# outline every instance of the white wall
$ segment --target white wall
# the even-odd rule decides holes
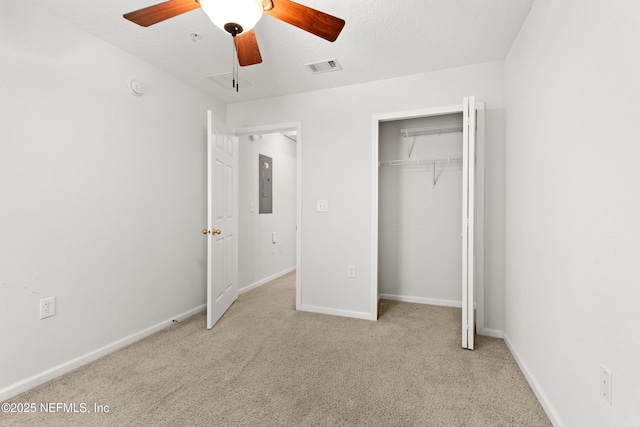
[[[150,330],[205,303],[206,241],[199,232],[206,223],[206,109],[212,109],[224,117],[223,106],[172,77],[25,2],[4,2],[0,3],[0,243],[0,401],[114,347],[102,348]],[[39,299],[57,296],[57,316],[39,321]],[[140,79],[147,92],[136,98],[126,86],[130,78]]]
[[[638,224],[640,169],[640,146],[637,127],[640,114],[640,62],[638,54],[640,43],[640,3],[631,1],[571,0],[558,1],[538,0],[534,5],[505,63],[505,91],[507,98],[506,201],[506,338],[557,425],[576,426],[640,426],[640,343],[637,329],[640,322],[640,231]],[[599,365],[604,365],[613,372],[612,407],[599,396]]]
[[[372,118],[374,114],[460,104],[464,96],[475,95],[477,100],[487,102],[486,137],[486,159],[493,159],[493,150],[501,150],[503,146],[503,64],[497,62],[351,86],[229,105],[227,109],[228,125],[233,128],[297,121],[302,121],[303,148],[302,159],[302,266],[301,301],[304,309],[368,318],[375,310],[370,295],[378,284],[372,282],[372,151]],[[503,315],[502,299],[503,287],[502,277],[494,270],[491,276],[485,277],[486,327],[501,330]],[[486,178],[486,217],[492,217],[493,210],[502,208],[500,171]],[[499,232],[486,238],[485,258],[499,265],[502,261],[502,244]],[[317,199],[328,199],[329,213],[316,213]],[[349,263],[357,266],[357,279],[346,277]],[[487,161],[486,169],[501,168],[503,164]],[[496,229],[502,225],[491,223],[491,228]]]
[[[462,259],[462,243],[460,238],[462,231],[462,162],[456,163],[439,163],[435,165],[436,186],[433,185],[434,167],[430,164],[411,166],[382,166],[379,170],[379,273],[378,280],[382,297],[409,301],[461,307]],[[404,137],[400,129],[421,128],[446,124],[458,124],[462,128],[463,116],[459,113],[448,115],[382,122],[379,127],[379,161],[400,160],[422,160],[452,158],[462,158],[462,132]]]
[[[295,269],[296,259],[296,143],[280,133],[267,133],[251,142],[247,134],[239,137],[239,286],[240,291],[246,290],[263,283],[267,279]],[[258,166],[260,153],[272,158],[273,200],[273,214],[259,214]],[[272,244],[272,232],[276,232],[276,244]]]

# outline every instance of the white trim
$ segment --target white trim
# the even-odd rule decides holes
[[[476,331],[477,335],[486,336],[490,337],[503,339],[504,337],[504,332],[501,330],[485,328],[481,328],[478,326]]]
[[[376,314],[379,288],[378,279],[378,180],[379,172],[378,168],[379,152],[379,123],[389,121],[443,115],[463,112],[463,104],[446,106],[376,114],[372,115],[372,214],[371,218],[372,224],[371,233],[372,249],[371,258],[372,296],[371,300]],[[476,179],[476,235],[475,243],[476,267],[475,285],[476,301],[476,324],[478,330],[484,331],[485,300],[484,295],[484,179],[485,103],[479,100],[475,105],[477,114],[476,147],[476,171],[478,175]],[[490,337],[503,332],[497,330],[487,330]]]
[[[302,123],[297,121],[296,126],[297,133],[296,144],[296,175],[297,179],[296,186],[296,232],[296,272],[296,310],[302,305],[302,219],[302,191],[303,181],[302,177],[303,155],[302,157],[303,148]]]
[[[405,119],[419,118],[429,116],[436,116],[462,112],[462,104],[457,104],[455,105],[447,106],[412,110],[378,114],[374,115],[374,122],[381,122]]]
[[[289,131],[295,129],[297,133],[296,144],[296,200],[296,228],[296,272],[296,310],[301,310],[302,302],[302,205],[302,187],[303,183],[302,178],[302,151],[303,147],[302,124],[301,120],[295,122],[291,122],[261,125],[257,126],[238,128],[232,130],[237,135],[271,133]]]
[[[419,297],[415,297],[399,295],[385,294],[379,294],[378,298],[378,302],[383,299],[405,302],[449,307],[457,308],[461,308],[461,301],[443,300]],[[503,330],[491,329],[478,326],[476,331],[477,335],[503,339],[504,335]]]
[[[462,304],[461,301],[447,300],[429,298],[408,296],[402,295],[384,294],[380,294],[380,299],[392,300],[397,301],[429,305],[442,306],[448,307],[461,308]]]
[[[522,372],[529,385],[533,391],[553,426],[558,427],[565,427],[555,409],[551,403],[550,400],[534,376],[530,373],[526,365],[514,347],[506,333],[504,333],[504,341]]]
[[[474,296],[473,289],[473,275],[469,275],[469,268],[473,273],[473,248],[470,242],[470,236],[472,236],[470,220],[470,189],[473,185],[473,181],[470,177],[471,164],[474,158],[470,155],[470,146],[469,135],[472,133],[469,128],[469,97],[463,97],[463,139],[462,143],[463,151],[462,204],[462,208],[463,214],[461,218],[462,242],[461,246],[462,252],[462,281],[461,285],[463,306],[462,311],[461,334],[461,347],[467,349],[473,349],[474,339],[474,313],[473,300]]]
[[[440,107],[374,114],[372,117],[372,161],[371,190],[372,206],[373,206],[371,218],[371,240],[372,244],[371,259],[371,293],[370,302],[372,306],[373,317],[377,318],[377,314],[379,298],[378,269],[378,222],[379,176],[379,123],[381,122],[430,116],[435,116],[462,112],[462,105],[452,105]]]
[[[378,167],[379,157],[379,124],[382,119],[381,116],[373,116],[372,127],[372,137],[374,142],[372,152],[371,183],[371,197],[373,209],[371,211],[371,268],[370,272],[371,278],[371,292],[370,296],[371,310],[377,320],[378,315],[378,304],[380,300],[380,287],[378,281],[378,256],[379,232],[378,227],[379,181],[378,175],[379,175]]]
[[[296,122],[291,122],[261,125],[248,127],[236,128],[233,129],[233,133],[237,135],[260,134],[282,132],[289,131],[293,129],[299,130],[301,126],[301,121],[294,121]]]
[[[329,308],[304,304],[302,304],[300,310],[303,311],[321,314],[333,315],[337,316],[353,318],[367,320],[377,320],[377,313],[370,313],[345,310]]]
[[[476,311],[476,329],[480,331],[493,331],[484,328],[485,320],[485,288],[484,281],[485,277],[484,260],[484,225],[485,197],[484,184],[485,169],[484,165],[485,161],[484,146],[485,148],[485,102],[477,100],[475,104],[477,117],[476,122],[476,171],[475,190],[476,194],[475,225],[475,274],[475,288],[476,293],[475,297]],[[479,332],[478,335],[495,336],[488,333]],[[503,331],[499,330],[492,330],[501,334],[498,338],[502,338]]]
[[[296,267],[293,266],[289,268],[258,281],[257,281],[238,290],[238,294],[242,294],[247,292],[269,282],[285,275],[291,272],[296,271]]]
[[[113,342],[76,358],[44,371],[31,377],[13,384],[5,388],[0,390],[0,402],[11,398],[30,389],[78,368],[125,347],[167,327],[173,325],[175,320],[180,321],[196,314],[206,309],[206,303],[184,312],[119,340]]]

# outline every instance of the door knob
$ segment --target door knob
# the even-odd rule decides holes
[[[214,228],[209,232],[209,230],[205,228],[205,229],[202,230],[202,234],[206,235],[206,234],[210,233],[213,234],[221,234],[221,230],[220,229],[216,229]]]

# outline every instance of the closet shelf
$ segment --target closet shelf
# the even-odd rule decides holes
[[[462,124],[455,124],[453,125],[445,125],[433,126],[417,128],[413,128],[401,129],[400,133],[406,137],[412,136],[427,135],[449,133],[456,132],[460,132],[464,129]]]
[[[415,165],[428,164],[430,165],[442,163],[458,163],[464,160],[461,158],[441,158],[439,159],[414,159],[382,161],[379,162],[379,166],[400,166]]]
[[[404,160],[400,160],[380,161],[378,166],[396,166],[419,165],[432,165],[433,169],[433,188],[435,189],[438,180],[436,176],[436,164],[447,163],[459,163],[463,161],[463,158],[441,158],[439,159],[432,159],[428,160],[422,159],[409,160],[411,159]]]

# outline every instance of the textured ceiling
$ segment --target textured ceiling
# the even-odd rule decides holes
[[[205,76],[232,72],[232,38],[214,26],[201,9],[195,10],[147,28],[140,27],[122,18],[122,14],[161,2],[152,0],[33,0],[60,17],[212,95],[224,103],[230,103],[365,82],[504,59],[534,0],[298,0],[303,4],[344,19],[347,23],[337,41],[330,43],[265,14],[255,29],[263,59],[261,64],[240,68],[240,77],[249,81],[252,86],[241,88],[237,93],[210,80]],[[341,71],[313,75],[303,64],[336,58],[343,67]],[[196,42],[192,41],[191,33],[197,33],[202,37]]]

